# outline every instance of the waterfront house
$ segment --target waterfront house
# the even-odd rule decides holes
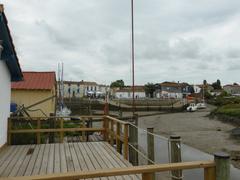
[[[7,141],[7,120],[10,115],[10,111],[11,89],[11,82],[18,81],[22,80],[22,73],[18,59],[13,42],[8,25],[6,15],[5,16],[3,5],[0,5],[0,82],[1,86],[0,91],[0,149]]]
[[[56,92],[56,81],[55,72],[23,72],[23,74],[24,80],[20,82],[13,82],[12,85],[11,101],[17,104],[19,108],[23,107],[27,108],[27,112],[30,116],[35,117],[41,117],[48,116],[51,114],[55,114],[56,104],[56,96],[55,98]],[[33,105],[36,104],[37,102],[37,105]]]
[[[128,86],[126,87],[125,87],[121,89],[116,90],[115,93],[115,97],[121,99],[129,99],[133,97],[132,87]],[[135,86],[135,91],[134,95],[136,99],[146,98],[146,95],[144,86]]]
[[[90,96],[93,97],[98,97],[105,96],[107,88],[107,86],[103,85],[99,85],[95,82],[83,81],[83,80],[81,81],[64,81],[64,97],[67,98],[78,98]]]
[[[227,92],[229,94],[235,96],[240,96],[240,85],[236,84],[229,84],[224,86],[223,85],[223,90]]]
[[[78,81],[65,81],[63,82],[64,88],[64,98],[80,97],[83,97],[84,91],[83,93],[83,88]],[[57,87],[58,89],[59,91],[59,86]]]
[[[179,99],[183,98],[182,87],[180,83],[172,82],[162,82],[164,83],[157,84],[156,87],[155,95],[157,98],[161,98],[165,99],[166,98]]]

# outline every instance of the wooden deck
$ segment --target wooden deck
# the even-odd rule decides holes
[[[80,143],[62,143],[50,144],[28,145],[15,145],[9,146],[4,149],[0,152],[0,177],[17,176],[25,176],[49,174],[65,172],[76,171],[85,171],[99,169],[103,169],[123,167],[129,167],[133,166],[118,153],[106,142],[82,142]],[[113,180],[118,179],[131,180],[140,179],[140,176],[136,175],[128,175],[124,176],[120,176],[104,178],[93,178],[96,179],[108,179]]]

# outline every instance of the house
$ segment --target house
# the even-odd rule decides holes
[[[96,97],[105,96],[106,92],[108,88],[108,86],[104,85],[99,85],[95,82],[83,81],[84,80],[80,81],[64,81],[64,97],[67,98],[72,98],[76,97],[81,98],[79,97],[89,96]]]
[[[22,73],[17,55],[15,49],[13,42],[8,25],[6,15],[5,16],[3,5],[0,5],[0,82],[1,86],[0,91],[0,149],[7,141],[7,120],[10,115],[11,90],[11,82],[18,81],[22,80]]]
[[[229,85],[227,85],[223,86],[223,90],[225,91],[229,94],[236,96],[240,96],[240,85],[236,84],[231,85],[230,83]]]
[[[64,81],[63,83],[64,87],[64,91],[63,94],[65,98],[79,97],[83,97],[84,91],[83,93],[83,88],[81,87],[79,82],[75,81]]]
[[[155,96],[158,98],[170,98],[179,99],[183,98],[182,87],[180,83],[170,82],[162,82],[164,83],[157,84],[156,87]]]
[[[196,94],[201,93],[202,89],[199,85],[195,85],[193,86],[194,90],[194,93],[198,93]]]
[[[195,85],[197,86],[203,91],[204,89],[204,92],[208,92],[209,93],[214,90],[213,86],[210,84],[201,84],[199,85]]]
[[[222,94],[224,90],[222,89],[215,89],[213,90],[209,93],[213,96],[220,96]]]
[[[133,98],[132,86],[131,88],[131,86],[127,86],[127,87],[122,88],[115,91],[115,97],[121,99],[126,99]],[[146,98],[146,95],[144,86],[135,86],[135,90],[134,95],[136,99]]]
[[[23,81],[19,82],[13,82],[12,85],[11,101],[17,104],[19,108],[23,106],[26,108],[28,108],[27,111],[28,114],[33,117],[39,117],[50,116],[50,114],[55,114],[56,106],[56,79],[55,72],[23,72]],[[39,103],[39,104],[32,107],[28,107],[34,105],[35,103]],[[41,103],[38,102],[44,101]]]

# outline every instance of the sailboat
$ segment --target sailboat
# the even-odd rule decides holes
[[[58,108],[56,112],[56,116],[61,117],[69,117],[71,113],[71,110],[67,108],[64,104],[64,91],[63,74],[63,63],[59,63],[58,66],[58,90],[59,88],[58,95]],[[67,120],[70,118],[65,118],[65,120]]]

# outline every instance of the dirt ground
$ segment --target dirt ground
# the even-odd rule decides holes
[[[163,136],[168,137],[173,134],[180,135],[182,139],[182,142],[188,145],[196,148],[205,152],[212,154],[219,151],[223,151],[227,152],[231,154],[235,152],[240,152],[240,140],[232,138],[230,134],[231,134],[231,130],[235,128],[235,125],[227,124],[215,119],[211,119],[207,116],[210,111],[210,107],[208,109],[190,113],[189,112],[177,113],[165,114],[153,116],[139,118],[139,127],[146,129],[148,127],[154,127],[154,132]],[[233,164],[238,167],[240,163],[233,162]]]

